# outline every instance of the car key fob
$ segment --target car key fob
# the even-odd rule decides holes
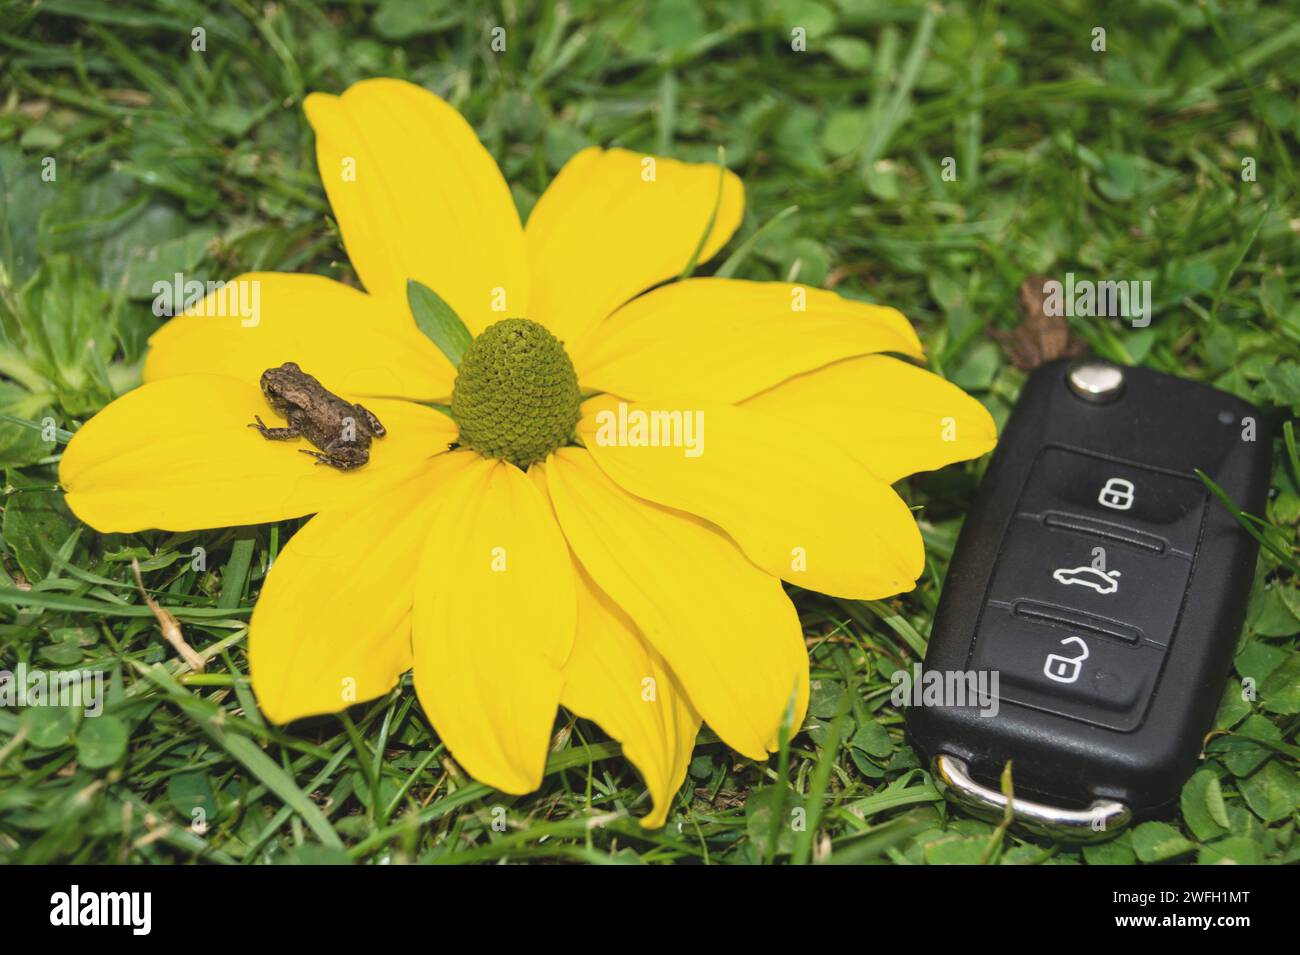
[[[939,603],[922,674],[940,674],[951,684],[994,686],[996,701],[944,698],[941,705],[909,705],[905,723],[946,796],[979,815],[1002,816],[1007,802],[997,782],[1008,759],[1012,765],[1014,817],[1029,831],[1080,840],[1101,839],[1132,819],[1155,816],[1172,807],[1194,766],[1224,690],[1254,574],[1257,544],[1195,474],[1199,468],[1245,512],[1263,513],[1270,471],[1271,442],[1260,410],[1220,390],[1156,372],[1087,359],[1046,364],[1027,380],[960,534]]]

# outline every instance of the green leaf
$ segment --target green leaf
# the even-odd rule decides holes
[[[882,759],[892,754],[894,745],[893,741],[885,727],[874,721],[870,721],[863,724],[851,739],[850,745],[874,757]]]
[[[885,202],[893,202],[898,200],[902,194],[903,184],[897,171],[893,164],[886,161],[880,161],[870,166],[864,173],[864,182],[871,195]]]
[[[205,772],[197,770],[177,774],[168,781],[167,790],[168,799],[179,815],[191,824],[197,821],[208,823],[215,818],[218,808],[216,799],[209,780]]]
[[[1211,865],[1227,863],[1256,865],[1264,861],[1262,850],[1258,842],[1248,837],[1232,836],[1202,847],[1198,854],[1197,863],[1203,865]]]
[[[0,416],[18,419],[24,423],[0,419],[0,467],[13,467],[31,464],[51,454],[58,443],[42,441],[43,430],[39,425],[45,417],[52,417],[47,396],[32,393],[17,385],[0,379]],[[6,371],[2,359],[11,357],[17,361],[24,361],[10,350],[4,348],[4,354],[0,359],[0,373]]]
[[[1207,752],[1221,754],[1224,763],[1234,776],[1246,776],[1253,772],[1272,755],[1270,751],[1247,737],[1272,741],[1281,741],[1281,734],[1276,725],[1266,717],[1256,714],[1244,720],[1235,733],[1215,737],[1206,745]]]
[[[887,768],[875,759],[867,755],[865,751],[854,745],[850,745],[849,756],[860,773],[869,780],[883,780],[888,774]],[[819,736],[814,736],[810,728],[809,733],[818,745],[824,747],[824,740]]]
[[[23,490],[49,483],[28,478],[16,470],[5,471],[6,484],[18,490],[7,495],[3,521],[0,525],[5,543],[29,581],[34,582],[44,579],[51,569],[51,553],[56,552],[74,530],[75,521],[64,503],[62,493],[54,490]]]
[[[1274,670],[1265,678],[1260,686],[1260,702],[1262,707],[1268,711],[1285,715],[1300,713],[1300,653],[1293,652],[1284,663]]]
[[[352,865],[353,861],[346,851],[341,848],[310,843],[306,843],[294,847],[275,859],[277,864],[322,866],[320,865]]]
[[[196,278],[192,273],[204,256],[210,244],[218,234],[215,228],[207,226],[197,228],[179,237],[162,241],[148,248],[136,250],[126,269],[124,283],[127,296],[134,299],[156,299],[160,293],[155,288],[156,283],[165,283],[171,290],[177,273],[182,274],[186,281]],[[184,301],[173,301],[169,298],[167,302],[177,315],[181,312]]]
[[[1230,826],[1220,784],[1214,772],[1204,769],[1195,773],[1183,787],[1180,801],[1184,822],[1198,840],[1203,842],[1226,834]]]
[[[1137,856],[1142,862],[1159,862],[1185,855],[1195,850],[1196,846],[1171,825],[1161,822],[1147,822],[1135,828],[1132,833],[1132,843]]]
[[[946,834],[939,839],[925,845],[925,862],[931,865],[972,865],[979,864],[984,855],[989,839],[984,836],[963,836],[954,832]]]
[[[1300,364],[1288,360],[1263,368],[1264,383],[1261,390],[1265,396],[1280,405],[1287,405],[1293,407],[1300,407]]]
[[[1105,174],[1096,181],[1098,191],[1113,201],[1124,202],[1134,197],[1138,187],[1138,172],[1136,156],[1120,153],[1110,153],[1105,160]]]
[[[688,48],[707,32],[699,5],[689,0],[659,0],[650,9],[647,19],[647,23],[659,46],[671,52],[679,52]]]
[[[1234,658],[1234,667],[1242,678],[1252,678],[1257,685],[1261,684],[1269,674],[1281,664],[1287,654],[1282,648],[1272,646],[1259,640],[1250,640]]]
[[[355,794],[360,803],[368,809],[372,808],[372,789],[364,774],[358,771],[352,774],[351,783]],[[388,805],[397,794],[399,790],[399,785],[392,777],[385,775],[378,780],[379,797],[379,806]]]
[[[48,157],[24,153],[14,144],[6,144],[0,151],[0,207],[6,211],[0,219],[0,268],[8,272],[8,279],[15,285],[21,285],[39,266],[37,243],[42,213],[55,196],[61,178],[49,183],[42,178],[42,172],[48,167],[43,161]],[[57,165],[53,168],[56,174],[62,170]]]
[[[1037,845],[1029,844],[1023,844],[1011,848],[1004,852],[998,861],[999,865],[1031,865],[1043,861],[1044,850]]]
[[[779,12],[788,35],[789,29],[797,26],[806,30],[806,34],[809,39],[821,38],[835,29],[836,17],[830,5],[821,3],[816,0],[780,0],[772,6]]]
[[[1083,855],[1089,865],[1133,865],[1136,860],[1136,855],[1132,847],[1130,839],[1130,833],[1124,833],[1115,839],[1095,845],[1088,845],[1083,848]]]
[[[946,312],[950,312],[967,303],[968,299],[966,288],[962,281],[948,273],[935,271],[928,277],[928,287],[931,296],[940,307]]]
[[[1238,780],[1237,786],[1247,804],[1253,812],[1267,823],[1277,822],[1289,816],[1300,804],[1300,780],[1294,772],[1284,767],[1279,760],[1271,760],[1249,777]]]
[[[1213,725],[1217,729],[1228,729],[1235,725],[1252,712],[1250,702],[1244,698],[1242,685],[1236,678],[1230,678],[1220,702]]]
[[[792,850],[795,826],[806,826],[806,812],[802,805],[802,797],[795,791],[786,791],[783,783],[754,789],[745,801],[746,830],[760,858],[767,858],[777,853],[788,853]],[[780,806],[782,814],[780,818],[774,818],[774,812]]]
[[[128,734],[125,726],[117,717],[107,714],[102,714],[96,717],[85,717],[76,733],[76,743],[79,762],[85,767],[93,770],[102,769],[116,764],[127,750]]]
[[[39,654],[40,661],[52,664],[59,668],[75,665],[81,661],[84,655],[81,647],[75,644],[57,643],[40,649]]]
[[[372,21],[375,32],[387,40],[405,40],[419,35],[435,33],[448,27],[460,19],[460,15],[450,15],[445,0],[381,0]]]
[[[854,37],[838,36],[828,39],[824,44],[826,51],[835,62],[846,69],[852,71],[859,71],[864,70],[869,66],[871,58],[871,48],[866,41]]]
[[[104,371],[116,348],[116,311],[108,295],[100,288],[94,271],[79,259],[60,254],[46,259],[31,281],[20,293],[17,314],[32,354],[32,368],[55,385],[62,410],[75,415],[95,412],[112,397],[113,390]]]
[[[843,683],[833,680],[813,680],[810,684],[808,711],[812,716],[827,718],[833,717],[839,710],[842,699],[847,691]]]
[[[37,748],[52,749],[66,744],[75,728],[78,712],[75,707],[61,706],[38,705],[29,707],[24,714],[28,729],[28,741]]]
[[[801,285],[818,287],[823,284],[830,269],[830,256],[824,246],[812,239],[800,238],[795,240],[785,249],[780,261],[781,278]]]
[[[992,342],[982,341],[974,344],[960,360],[950,377],[954,383],[967,390],[979,391],[986,390],[990,387],[1001,365],[1001,352]]]
[[[1291,636],[1300,631],[1300,621],[1291,607],[1287,604],[1285,591],[1290,589],[1280,585],[1267,588],[1257,588],[1252,597],[1247,617],[1248,625],[1258,636],[1271,637]]]
[[[458,367],[463,356],[473,339],[470,333],[454,310],[438,294],[412,278],[408,283],[408,301],[417,325],[424,334],[437,345],[454,367]]]
[[[860,110],[840,110],[831,115],[821,135],[821,143],[824,149],[834,157],[847,155],[859,147],[865,139],[869,118],[865,112]]]

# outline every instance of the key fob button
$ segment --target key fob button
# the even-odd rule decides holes
[[[1171,640],[1191,570],[1191,561],[1171,551],[1162,552],[1115,542],[1025,516],[1013,519],[989,591],[989,599],[997,604],[1010,605],[1025,601],[1048,608],[1059,608],[1068,620],[1072,612],[1110,624],[1115,632],[1132,632],[1142,641],[1165,647]]]
[[[1123,369],[1109,362],[1096,359],[1087,359],[1075,362],[1070,368],[1067,378],[1071,391],[1082,400],[1095,404],[1105,404],[1116,400],[1122,395],[1125,380]]]
[[[984,612],[973,648],[971,669],[999,673],[999,699],[1119,731],[1129,731],[1139,726],[1145,716],[1146,704],[1159,673],[1164,651],[1150,644],[1135,645],[1094,633],[1036,620],[1015,613],[1011,607],[989,605]]]
[[[1039,455],[1019,504],[1020,512],[1042,516],[1049,513],[1074,516],[1103,536],[1108,532],[1135,535],[1157,546],[1162,542],[1170,548],[1189,556],[1196,548],[1206,493],[1200,481],[1065,448],[1047,447]]]

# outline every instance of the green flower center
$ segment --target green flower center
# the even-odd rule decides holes
[[[530,320],[513,318],[490,325],[472,341],[462,358],[453,390],[450,414],[460,427],[459,444],[488,457],[506,460],[524,469],[573,439],[579,416],[579,389],[573,365],[561,342],[542,326]]]

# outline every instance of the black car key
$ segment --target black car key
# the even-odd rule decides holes
[[[1217,389],[1147,370],[1087,359],[1044,365],[1029,378],[1004,432],[958,540],[937,611],[923,671],[997,681],[996,707],[969,699],[907,708],[906,724],[947,797],[980,815],[1001,815],[1007,803],[997,784],[1006,761],[1012,761],[1015,817],[1024,828],[1065,838],[1099,839],[1135,818],[1157,816],[1171,807],[1192,770],[1223,693],[1253,577],[1258,546],[1194,473],[1199,468],[1248,513],[1263,513],[1270,471],[1271,442],[1260,410]]]

